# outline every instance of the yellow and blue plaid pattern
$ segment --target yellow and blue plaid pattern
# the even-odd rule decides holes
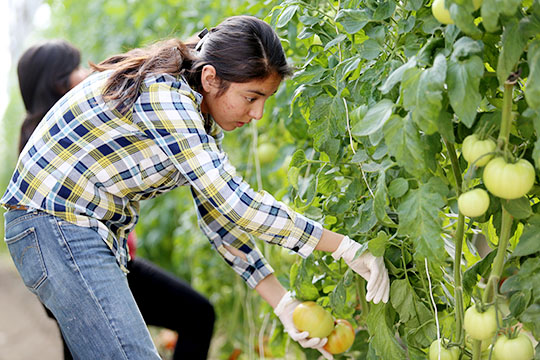
[[[110,71],[92,75],[63,97],[48,113],[34,132],[20,156],[13,176],[0,204],[23,205],[50,213],[75,224],[93,228],[99,233],[114,253],[119,263],[125,267],[127,260],[127,236],[138,220],[139,201],[148,199],[182,185],[190,185],[197,209],[200,226],[212,244],[234,270],[252,287],[273,271],[252,240],[253,236],[292,249],[304,257],[311,253],[322,235],[322,225],[295,212],[265,192],[256,192],[238,175],[221,148],[222,131],[215,125],[207,133],[200,109],[202,96],[191,89],[183,79],[164,74],[147,77],[140,90],[140,96],[127,114],[123,115],[114,110],[112,104],[106,103],[100,95]],[[226,249],[226,245],[236,248],[246,255],[246,259],[233,255]]]

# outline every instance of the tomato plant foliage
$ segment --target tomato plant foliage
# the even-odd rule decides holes
[[[271,22],[287,40],[289,55],[299,67],[292,79],[293,86],[287,123],[290,127],[300,123],[307,125],[307,133],[293,134],[297,150],[289,167],[290,201],[296,208],[321,221],[330,229],[350,236],[385,257],[392,279],[390,304],[373,306],[362,302],[362,281],[347,273],[345,267],[320,254],[316,254],[292,268],[290,281],[298,295],[314,299],[343,315],[353,315],[359,324],[365,321],[372,340],[362,356],[369,359],[425,358],[427,348],[437,336],[437,327],[456,343],[463,344],[463,308],[474,302],[509,302],[511,313],[506,322],[519,321],[538,338],[540,293],[536,289],[540,285],[536,274],[530,288],[520,281],[525,270],[529,275],[537,273],[529,264],[538,261],[538,232],[538,190],[536,173],[532,190],[515,200],[505,200],[491,193],[488,212],[474,219],[465,218],[457,208],[458,195],[482,184],[482,168],[468,164],[461,154],[463,139],[473,134],[490,142],[490,151],[513,163],[522,158],[538,166],[540,159],[540,143],[537,134],[540,129],[539,76],[540,2],[483,0],[482,4],[466,0],[445,0],[454,25],[442,25],[433,17],[430,1],[308,1],[288,0],[275,7],[269,16]],[[502,292],[491,285],[508,269],[513,269]],[[479,247],[483,243],[491,247],[489,256]],[[478,286],[482,278],[489,283],[485,290]],[[320,265],[327,269],[324,277]]]

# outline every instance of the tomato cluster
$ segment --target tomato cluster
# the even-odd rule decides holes
[[[332,354],[336,354],[343,353],[352,346],[355,338],[355,333],[351,323],[344,319],[338,319],[334,322],[331,314],[321,306],[312,301],[305,301],[297,306],[293,312],[293,322],[296,328],[300,331],[307,331],[310,337],[329,338],[324,347],[325,350]]]

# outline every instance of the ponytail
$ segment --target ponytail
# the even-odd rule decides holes
[[[91,63],[90,65],[92,69],[99,72],[109,70],[113,70],[112,75],[108,78],[103,91],[103,97],[105,101],[112,101],[116,103],[115,109],[122,113],[126,113],[128,109],[132,107],[137,98],[139,90],[146,76],[153,74],[170,74],[174,76],[178,75],[186,68],[190,69],[194,59],[187,45],[176,39],[170,39],[158,42],[146,48],[139,48],[131,50],[126,53],[113,56],[97,64]]]

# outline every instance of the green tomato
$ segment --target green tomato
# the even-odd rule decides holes
[[[466,310],[464,317],[464,324],[463,326],[466,332],[472,339],[479,340],[486,340],[492,338],[497,330],[497,323],[495,307],[492,306],[488,307],[486,311],[482,313],[478,311],[474,305]]]
[[[432,342],[429,349],[429,360],[458,360],[460,353],[459,348],[456,347],[446,348],[441,344],[439,345],[440,339]],[[440,352],[440,359],[439,356],[439,350]]]
[[[330,335],[334,328],[334,320],[331,314],[321,306],[312,301],[306,301],[295,307],[292,316],[293,322],[296,328],[301,332],[308,331],[310,338],[323,338]]]
[[[261,164],[265,164],[269,163],[273,161],[277,155],[278,150],[276,146],[270,143],[263,143],[259,145],[257,149],[258,153],[258,157]]]
[[[489,162],[486,166],[483,173],[483,180],[488,191],[494,195],[504,199],[516,199],[521,197],[528,193],[533,186],[535,179],[535,170],[531,163],[524,159],[521,159],[514,164],[508,163],[501,157],[497,157]]]
[[[496,147],[496,143],[492,139],[480,140],[476,134],[473,134],[466,137],[463,142],[462,147],[462,154],[466,161],[470,164],[474,163],[475,166],[481,167],[487,164],[491,159],[493,155],[484,155],[494,151]]]
[[[489,206],[490,201],[488,193],[484,189],[477,188],[464,193],[459,196],[458,201],[458,207],[460,212],[464,215],[470,217],[477,217],[483,215],[487,210]]]
[[[520,333],[516,338],[510,339],[505,335],[500,336],[497,340],[494,346],[493,352],[495,360],[529,360],[533,359],[534,355],[534,348],[532,343],[528,336],[522,333]]]
[[[443,0],[434,0],[432,4],[432,12],[434,16],[440,23],[448,25],[454,23],[452,19],[451,18],[449,10],[445,7],[445,1]]]

